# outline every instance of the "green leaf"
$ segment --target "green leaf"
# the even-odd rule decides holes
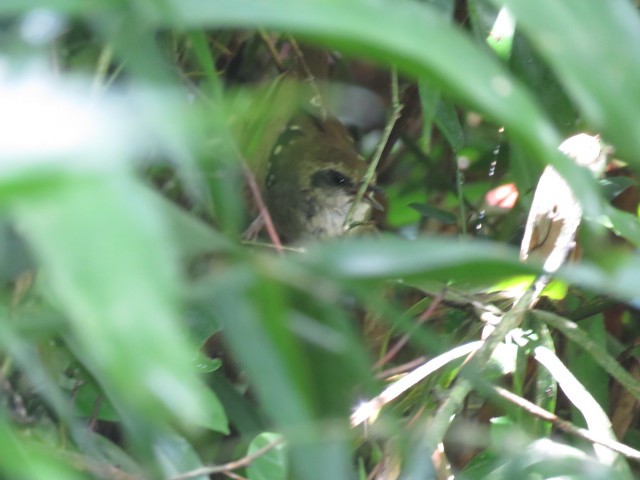
[[[201,373],[210,373],[219,369],[222,365],[222,360],[215,358],[210,358],[203,353],[198,351],[198,355],[196,365],[197,370]]]
[[[214,391],[224,407],[225,411],[230,423],[243,435],[252,435],[265,428],[265,422],[262,418],[255,403],[245,397],[229,379],[219,372],[217,372],[207,377],[208,383]]]
[[[605,225],[607,227],[612,229],[614,233],[620,235],[636,247],[640,247],[640,222],[637,216],[610,206],[608,206],[606,210],[606,216],[601,220]]]
[[[54,451],[47,446],[38,444],[20,437],[14,433],[5,419],[4,415],[0,411],[0,450],[2,454],[0,458],[0,471],[4,478],[25,478],[37,480],[80,480],[88,478],[74,470],[57,458]]]
[[[7,15],[12,15],[26,12],[38,8],[42,8],[43,4],[40,0],[5,0],[0,5],[0,13]],[[85,11],[88,6],[80,0],[47,0],[46,8],[63,13],[72,14],[79,14]]]
[[[621,176],[616,177],[608,177],[599,181],[601,187],[606,198],[610,200],[614,199],[628,188],[632,186],[637,186],[638,182],[633,179],[629,177]]]
[[[563,1],[545,0],[533,3],[527,0],[498,0],[493,3],[507,6],[517,19],[518,24],[543,58],[547,61],[570,96],[593,128],[598,129],[607,140],[615,144],[619,155],[640,168],[640,137],[632,126],[637,124],[637,113],[640,109],[640,93],[637,87],[640,82],[640,51],[632,46],[640,44],[640,19],[634,5],[627,0],[592,1],[570,0]]]
[[[199,383],[191,362],[192,348],[178,328],[177,303],[177,278],[175,254],[159,217],[136,182],[123,172],[100,176],[69,177],[54,189],[16,197],[13,204],[24,233],[34,251],[55,294],[68,315],[73,334],[70,339],[75,345],[74,353],[85,361],[86,365],[111,399],[118,399],[117,409],[124,408],[134,417],[142,410],[148,418],[162,419],[169,412],[178,420],[194,422],[206,415],[207,408],[196,387]]]
[[[202,385],[197,392],[204,400],[207,406],[207,414],[199,419],[198,424],[213,431],[229,434],[229,427],[226,413],[223,406],[214,391]]]
[[[586,387],[589,392],[605,411],[609,411],[609,380],[607,374],[594,357],[593,350],[589,351],[585,350],[574,343],[569,343],[567,354],[567,365],[579,381]],[[603,315],[599,315],[585,319],[580,322],[580,328],[585,335],[581,335],[582,338],[586,337],[590,340],[590,344],[600,347],[597,351],[603,352],[606,338]],[[576,409],[572,409],[572,414],[573,422],[579,424],[582,417],[578,413]]]
[[[446,139],[454,152],[458,152],[464,147],[464,135],[462,127],[455,108],[453,104],[445,99],[441,99],[438,103],[434,119],[435,123]]]
[[[498,57],[506,61],[509,59],[512,53],[513,39],[515,31],[515,20],[511,14],[506,8],[501,8],[493,24],[490,32],[487,38],[487,43],[494,51]]]
[[[273,0],[267,3],[256,0],[221,0],[214,2],[199,0],[171,0],[175,15],[158,19],[165,25],[215,28],[252,28],[257,26],[300,34],[327,46],[341,49],[348,53],[361,55],[386,63],[392,63],[405,73],[427,81],[453,99],[458,100],[504,126],[506,132],[526,150],[535,162],[553,164],[563,177],[571,179],[571,186],[587,214],[597,217],[602,214],[602,203],[596,191],[595,182],[589,173],[580,168],[557,151],[560,140],[558,134],[531,96],[487,50],[479,47],[463,32],[451,24],[441,12],[428,5],[409,1],[397,3],[391,9],[385,0],[352,0],[338,4],[327,0]],[[426,48],[430,45],[446,45],[446,48]]]
[[[418,82],[420,99],[422,112],[423,130],[421,137],[421,144],[423,149],[428,153],[431,149],[431,134],[437,107],[441,97],[439,89],[431,86],[427,80],[421,79]]]
[[[149,204],[163,216],[168,228],[181,255],[187,259],[201,254],[232,250],[236,247],[225,237],[191,213],[179,207],[155,191],[143,187],[145,193],[148,197]]]
[[[92,383],[85,383],[76,390],[75,399],[75,406],[79,414],[90,419],[96,418],[102,420],[117,422],[120,418],[112,406],[99,389],[98,386]]]
[[[598,266],[586,261],[568,265],[560,269],[557,276],[573,285],[580,285],[595,292],[608,294],[615,298],[634,300],[640,297],[640,257],[637,253],[629,254],[614,254],[610,252],[604,260],[604,265]]]
[[[556,315],[549,312],[535,311],[534,315],[542,321],[559,330],[573,342],[578,346],[604,370],[608,373],[627,389],[631,394],[640,400],[640,383],[623,368],[606,350],[603,343],[604,339],[599,336],[597,331],[591,335],[574,322]]]
[[[449,225],[453,225],[457,223],[457,219],[455,215],[441,209],[436,208],[426,204],[411,203],[409,206],[420,213],[423,217],[428,218],[433,218],[445,224]]]
[[[362,239],[341,241],[309,248],[306,255],[297,259],[302,265],[333,278],[352,279],[366,279],[429,278],[451,280],[475,281],[488,286],[491,278],[501,278],[505,275],[513,275],[524,274],[536,271],[534,266],[521,264],[515,249],[501,244],[478,240],[465,241],[456,238],[426,237],[413,241],[408,241],[396,237],[384,236],[376,239]]]
[[[434,85],[482,110],[494,118],[500,118],[522,137],[532,138],[538,135],[537,148],[549,140],[548,147],[554,151],[559,141],[536,106],[498,61],[473,43],[466,35],[451,24],[439,10],[430,6],[413,2],[402,2],[389,9],[386,2],[379,0],[352,0],[339,4],[324,0],[310,0],[302,3],[292,0],[279,0],[266,3],[253,0],[230,0],[214,2],[204,2],[200,0],[172,1],[176,16],[161,19],[168,24],[178,23],[194,27],[262,27],[289,31],[306,35],[324,43],[345,48],[349,51],[387,61],[391,60],[407,72],[430,79]],[[446,49],[424,47],[426,45],[447,45]],[[469,70],[475,72],[471,78],[468,74]]]
[[[542,408],[550,412],[554,413],[556,409],[557,397],[557,383],[551,374],[545,369],[537,369],[535,384],[535,403]],[[555,351],[555,347],[552,335],[547,326],[541,322],[535,322],[534,328],[539,338],[539,343],[549,349]],[[549,422],[544,421],[538,418],[533,418],[533,431],[539,435],[549,437],[553,430],[553,425]]]
[[[247,469],[249,480],[284,480],[288,478],[288,469],[286,451],[286,446],[283,442],[279,444],[251,462]],[[251,442],[247,454],[252,455],[257,451],[275,442],[282,441],[281,435],[274,433],[264,432],[259,435]]]
[[[293,470],[296,476],[319,480],[329,478],[341,479],[352,478],[345,432],[344,437],[336,436],[336,424],[327,432],[313,410],[314,401],[312,379],[308,374],[310,366],[305,352],[292,334],[289,324],[290,312],[281,296],[282,292],[275,292],[276,284],[269,285],[245,264],[225,272],[212,287],[212,294],[215,299],[216,312],[222,324],[226,340],[236,359],[244,368],[267,414],[285,436],[292,427],[294,433],[304,427],[304,439],[300,442],[293,442],[289,445]],[[268,267],[265,257],[262,268]]]
[[[154,452],[163,471],[165,478],[170,478],[183,473],[203,467],[203,465],[197,453],[185,438],[172,432],[167,432],[156,438],[153,447]],[[207,480],[209,475],[201,475],[193,477],[196,480]]]
[[[520,32],[516,32],[513,43],[513,51],[510,61],[510,65],[513,72],[530,90],[537,98],[547,114],[551,118],[558,129],[566,136],[575,134],[577,127],[577,111],[549,67],[533,49],[530,42]]]

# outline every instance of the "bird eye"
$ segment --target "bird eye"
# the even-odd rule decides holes
[[[352,186],[353,184],[350,178],[335,170],[330,169],[328,170],[324,170],[314,173],[311,179],[311,184],[316,187],[322,186],[337,187],[341,187]]]

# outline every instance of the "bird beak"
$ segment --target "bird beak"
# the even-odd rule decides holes
[[[365,193],[364,198],[373,208],[380,211],[384,211],[386,202],[386,196],[381,188],[375,185],[369,185]]]

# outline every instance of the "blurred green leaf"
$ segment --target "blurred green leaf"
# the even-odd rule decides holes
[[[225,237],[191,213],[181,208],[151,189],[145,189],[145,193],[148,197],[149,202],[164,218],[181,256],[187,259],[203,254],[209,254],[221,251],[230,251],[238,247]]]
[[[419,94],[422,112],[423,126],[423,132],[421,136],[421,142],[423,150],[428,153],[431,149],[431,134],[433,125],[433,121],[435,116],[437,107],[441,97],[439,89],[431,86],[427,80],[421,79],[418,82],[419,90]]]
[[[557,383],[551,374],[545,368],[537,369],[536,375],[535,394],[535,403],[539,406],[550,412],[556,412],[557,396]],[[537,334],[539,338],[539,343],[549,349],[555,351],[555,347],[552,335],[548,327],[543,322],[534,322],[534,330]],[[538,418],[534,418],[532,423],[535,432],[546,437],[550,436],[553,430],[553,425],[549,422],[547,422]]]
[[[560,269],[558,276],[571,284],[580,285],[593,291],[606,293],[616,298],[632,300],[638,298],[640,294],[639,282],[640,276],[640,257],[637,253],[629,254],[617,254],[610,251],[605,260],[605,264],[600,267],[586,261],[568,265]]]
[[[3,308],[0,312],[0,343],[4,349],[18,365],[24,369],[26,380],[33,386],[37,386],[38,391],[48,405],[52,407],[56,414],[65,424],[74,440],[88,450],[92,448],[88,433],[85,428],[77,419],[74,411],[67,397],[58,383],[58,378],[54,378],[41,358],[36,345],[21,337],[14,329],[14,325],[6,311]],[[49,358],[45,355],[45,360]]]
[[[264,288],[260,281],[246,265],[232,271],[227,271],[212,290],[218,314],[228,343],[245,369],[266,411],[285,436],[292,433],[294,440],[297,429],[304,428],[304,442],[290,441],[292,468],[296,475],[311,479],[335,478],[336,480],[350,478],[351,471],[345,431],[343,440],[337,437],[338,425],[333,425],[328,431],[317,421],[313,411],[312,378],[305,373],[309,371],[308,360],[285,327],[288,311],[277,297],[271,299],[258,293],[257,288]],[[288,342],[287,349],[279,349],[283,342]],[[247,301],[248,297],[259,301]]]
[[[120,403],[117,407],[144,411],[152,418],[161,419],[168,411],[178,419],[197,422],[207,410],[197,388],[198,382],[190,360],[192,349],[178,329],[176,308],[177,292],[177,276],[174,253],[157,213],[146,200],[137,183],[124,174],[111,176],[87,176],[72,178],[54,190],[41,194],[32,193],[15,199],[14,204],[21,226],[43,267],[54,291],[69,315],[79,351],[90,369],[112,400],[117,397]],[[131,389],[130,385],[140,385],[138,389]],[[86,203],[89,197],[91,208]]]
[[[636,247],[640,247],[640,223],[637,216],[617,209],[611,206],[608,206],[604,220],[605,226],[612,229],[614,233],[618,234],[627,240],[631,244]]]
[[[561,139],[535,101],[495,58],[474,44],[465,34],[449,23],[437,9],[411,2],[396,3],[391,10],[383,0],[353,0],[341,4],[340,14],[336,16],[334,3],[323,0],[300,2],[293,0],[275,0],[266,5],[255,0],[220,1],[206,4],[199,0],[183,0],[173,3],[176,16],[162,20],[172,26],[177,20],[192,27],[248,28],[258,26],[299,33],[329,46],[337,47],[347,52],[364,55],[384,62],[391,62],[404,72],[427,80],[453,98],[460,100],[503,125],[510,136],[528,151],[533,161],[553,164],[565,178],[571,179],[571,185],[587,214],[598,216],[602,213],[602,203],[597,194],[592,176],[556,151]],[[446,49],[423,47],[426,45],[447,45]]]
[[[229,434],[229,430],[227,416],[224,408],[214,391],[202,385],[199,389],[194,392],[200,395],[204,400],[207,406],[207,410],[206,415],[199,419],[198,424],[213,431]]]
[[[533,314],[542,321],[559,330],[573,342],[578,346],[601,367],[621,384],[638,399],[640,399],[640,383],[627,372],[605,349],[604,342],[606,336],[603,331],[598,332],[599,324],[594,327],[595,333],[586,331],[577,324],[566,319],[548,312],[537,311]]]
[[[426,278],[484,282],[495,276],[501,278],[506,275],[516,275],[535,271],[534,267],[522,264],[518,259],[516,250],[502,244],[475,240],[467,241],[437,237],[421,238],[414,241],[408,241],[396,237],[387,236],[374,239],[360,239],[356,241],[340,241],[324,245],[318,245],[308,249],[307,254],[297,259],[301,264],[332,278],[355,279],[386,279],[409,278],[415,279]]]
[[[288,478],[288,470],[285,444],[281,443],[262,455],[253,460],[248,466],[247,471],[249,480],[284,480]],[[264,432],[257,436],[250,444],[247,454],[252,455],[257,451],[277,441],[282,441],[282,436],[274,433]]]
[[[38,8],[42,8],[43,4],[42,0],[5,0],[0,5],[0,13],[7,15],[22,13]],[[70,14],[79,14],[87,11],[87,5],[80,0],[47,0],[46,5],[49,9]],[[95,3],[92,8],[96,8]]]
[[[177,434],[171,432],[167,432],[163,435],[158,437],[153,445],[153,449],[157,459],[163,472],[163,477],[168,478],[193,470],[203,467],[203,465],[194,449],[185,438]],[[210,477],[207,475],[192,476],[195,480],[206,480]]]
[[[229,421],[241,434],[246,436],[253,435],[257,432],[265,429],[265,423],[257,406],[244,396],[231,381],[219,372],[207,377],[209,384],[220,400],[224,408]]]
[[[499,182],[515,182],[522,196],[507,218],[484,211],[482,235],[517,243],[517,224],[524,221],[528,193],[546,163],[557,166],[583,204],[586,260],[560,269],[557,280],[635,303],[640,300],[640,255],[609,246],[591,225],[611,228],[636,246],[640,244],[638,216],[616,210],[605,201],[628,186],[629,180],[610,180],[603,192],[590,175],[556,152],[560,134],[599,130],[629,165],[639,165],[637,126],[640,22],[634,5],[626,0],[529,4],[520,0],[404,0],[270,0],[100,0],[88,3],[77,0],[6,0],[0,4],[0,206],[13,217],[2,220],[3,308],[0,320],[0,373],[4,407],[15,423],[0,417],[1,470],[9,478],[77,478],[76,468],[100,477],[104,471],[165,478],[202,466],[199,455],[222,463],[238,457],[236,444],[255,437],[250,453],[277,434],[258,434],[268,429],[287,439],[287,454],[275,448],[248,468],[249,478],[343,479],[367,476],[387,448],[367,441],[354,457],[355,434],[346,421],[357,396],[382,387],[372,379],[371,357],[391,352],[398,335],[411,335],[387,367],[392,368],[420,355],[447,351],[459,340],[477,336],[479,326],[469,307],[509,309],[512,300],[484,295],[489,285],[505,285],[512,274],[540,274],[539,264],[521,265],[516,249],[494,241],[424,236],[433,222],[422,222],[418,213],[448,223],[451,211],[478,215],[487,190]],[[377,179],[390,198],[387,227],[418,239],[354,238],[304,247],[304,254],[271,255],[270,250],[240,246],[241,232],[250,215],[241,169],[245,159],[263,185],[273,142],[308,86],[271,80],[283,71],[306,70],[290,35],[295,35],[309,67],[330,66],[328,85],[336,79],[367,85],[383,106],[388,94],[374,84],[387,82],[385,65],[420,84],[424,127],[413,116]],[[527,414],[511,415],[517,429],[502,432],[488,455],[477,455],[467,473],[494,478],[614,477],[619,474],[581,452],[551,441],[520,441],[517,430],[541,437],[549,428],[531,429]],[[405,435],[397,444],[406,477],[435,476],[424,441],[414,442],[401,418],[392,424]],[[455,380],[455,369],[433,384],[419,386],[396,407],[408,419],[418,410],[436,411],[442,389]],[[515,390],[553,411],[555,382],[547,372],[538,372],[535,389],[523,355]],[[575,334],[572,338],[598,366],[617,378],[625,378],[617,362]],[[462,147],[474,164],[465,174],[464,197],[452,195],[455,155]],[[602,371],[585,364],[593,393],[601,400],[607,393]],[[623,351],[638,333],[634,322],[626,322],[616,351]],[[162,183],[162,195],[134,180],[133,168],[146,180]],[[562,353],[542,328],[540,347]],[[156,160],[170,171],[168,179],[156,179]],[[500,27],[500,13],[516,18],[516,35],[510,21]],[[462,395],[452,395],[443,406],[463,404]],[[487,179],[489,163],[499,158],[499,168]],[[92,423],[93,433],[84,424],[86,417],[109,420]],[[37,273],[35,286],[23,270]]]
[[[75,390],[75,406],[79,414],[90,419],[97,419],[116,422],[120,420],[116,412],[108,401],[99,390],[97,385],[90,383],[85,383]]]
[[[448,212],[431,206],[426,204],[411,203],[409,206],[410,207],[417,211],[426,218],[433,218],[445,224],[450,225],[455,225],[457,221],[456,216]]]
[[[600,185],[603,190],[605,197],[610,200],[614,199],[628,188],[635,185],[637,186],[637,181],[629,177],[621,176],[616,177],[608,177],[599,181]]]
[[[313,0],[300,3],[294,0],[277,0],[266,4],[253,0],[239,0],[204,3],[200,0],[173,1],[176,17],[162,19],[171,25],[178,21],[193,27],[250,27],[259,26],[299,33],[350,52],[362,54],[383,61],[391,61],[405,72],[428,79],[438,88],[480,110],[495,120],[499,119],[511,133],[541,157],[554,157],[559,139],[534,102],[499,62],[477,46],[439,11],[431,6],[412,2],[396,3],[391,10],[383,0],[352,0],[341,4],[340,14],[336,16],[335,3],[322,0]],[[425,45],[447,45],[447,49],[425,48]]]
[[[464,135],[457,112],[453,104],[449,101],[445,99],[440,99],[437,105],[434,121],[438,128],[446,138],[454,152],[458,152],[464,147]]]
[[[502,8],[498,13],[486,41],[499,58],[506,61],[511,57],[512,51],[513,41],[515,30],[515,20],[510,12],[506,8]]]
[[[573,342],[568,344],[566,357],[567,365],[573,373],[605,411],[609,411],[609,379],[607,374],[594,357],[594,352],[603,352],[606,339],[606,332],[602,315],[597,315],[581,321],[581,329],[586,335],[579,335],[577,331],[575,337],[582,338],[586,337],[590,340],[589,344],[600,347],[597,350],[593,349],[585,350],[581,345],[577,345]],[[575,408],[572,408],[572,418],[574,423],[581,424],[582,417]]]
[[[200,373],[210,373],[219,369],[222,365],[222,361],[219,359],[214,359],[207,357],[204,353],[199,353],[198,355],[196,367]]]
[[[3,412],[0,412],[0,452],[0,470],[6,478],[25,478],[37,480],[43,479],[56,480],[77,480],[86,479],[87,477],[72,469],[53,454],[51,450],[45,446],[26,441],[12,432],[4,417]]]
[[[551,118],[558,129],[566,136],[576,133],[577,114],[576,110],[551,70],[540,58],[533,49],[530,43],[520,32],[516,32],[513,42],[513,52],[510,59],[510,65],[514,74],[524,83],[537,98],[547,114]]]
[[[637,134],[637,113],[640,109],[640,94],[636,86],[640,83],[640,51],[629,46],[640,44],[640,20],[636,7],[628,0],[619,0],[584,2],[580,0],[569,0],[561,2],[546,0],[534,4],[525,0],[497,0],[493,2],[507,6],[517,19],[518,25],[555,72],[569,96],[573,99],[593,128],[599,130],[607,140],[615,144],[622,156],[637,167],[640,167],[640,138]]]

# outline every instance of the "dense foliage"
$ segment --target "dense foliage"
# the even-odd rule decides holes
[[[637,351],[640,274],[637,173],[640,168],[640,15],[631,0],[304,0],[3,0],[0,4],[0,181],[3,299],[0,320],[0,476],[13,479],[152,478],[248,478],[253,479],[446,478],[449,472],[460,478],[632,478],[640,457],[640,433],[637,420],[640,385]],[[340,239],[279,252],[266,232],[251,240],[242,234],[258,212],[247,181],[264,182],[259,160],[271,149],[273,124],[291,114],[296,102],[273,102],[271,95],[283,76],[298,76],[303,96],[319,89],[333,113],[351,126],[363,155],[377,163],[377,182],[386,194],[385,212],[376,214],[379,235]],[[561,269],[534,311],[511,310],[514,299],[540,270],[538,264],[521,264],[517,248],[540,172],[550,163],[566,178],[582,206],[581,259]],[[599,133],[611,152],[605,179],[597,180],[557,152],[562,139],[578,132]],[[443,364],[384,407],[377,403],[366,426],[351,427],[348,419],[360,402],[375,397],[393,381],[432,358]]]

